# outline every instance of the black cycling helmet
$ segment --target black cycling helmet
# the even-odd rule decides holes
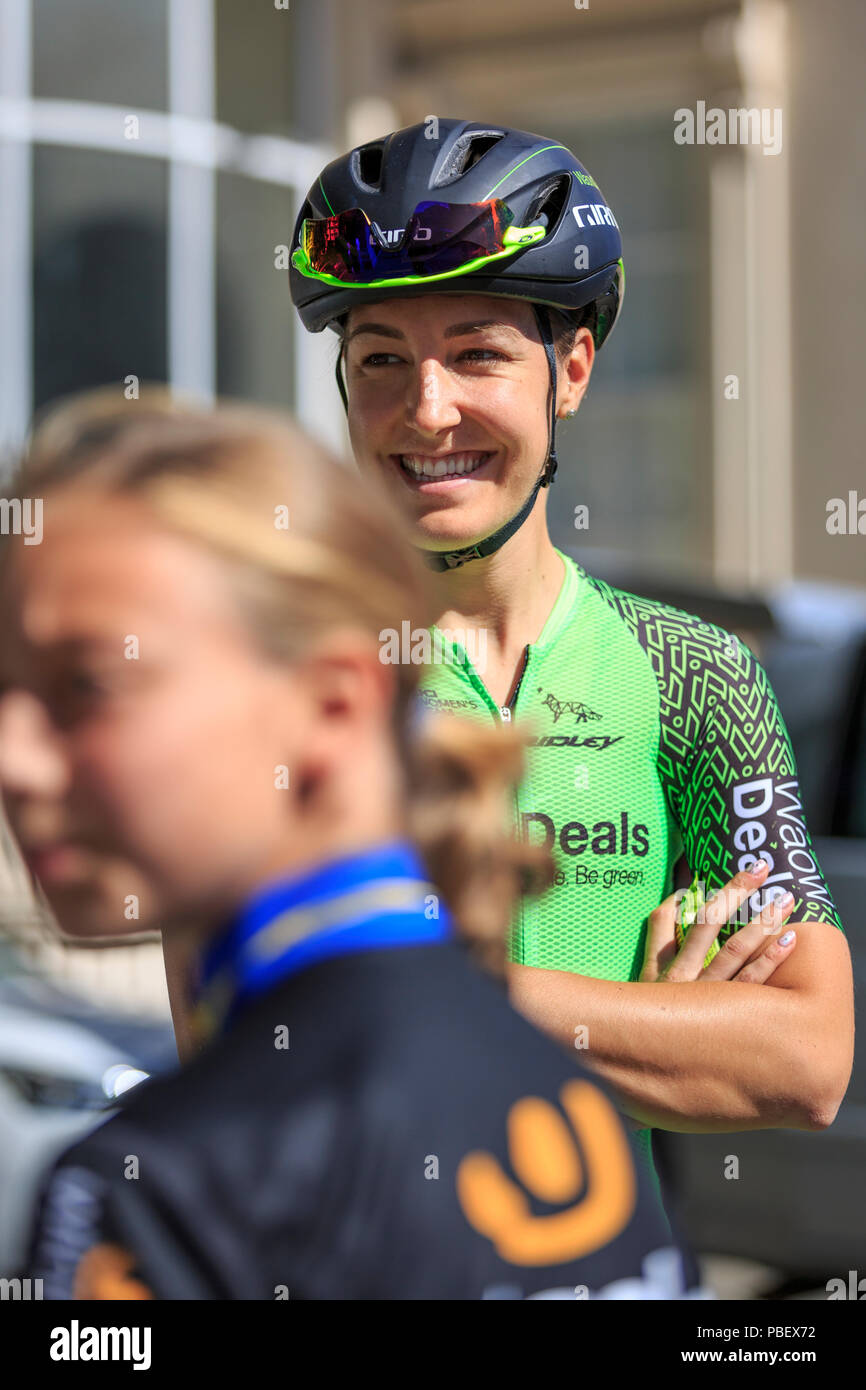
[[[457,119],[431,118],[351,150],[327,165],[308,193],[296,219],[289,275],[292,299],[307,330],[317,332],[329,325],[338,332],[352,305],[429,293],[488,294],[527,300],[533,304],[550,371],[549,449],[540,476],[527,502],[509,522],[479,544],[449,553],[424,552],[429,565],[444,570],[496,551],[529,515],[540,487],[549,485],[556,471],[555,436],[556,358],[548,308],[555,308],[590,327],[598,350],[612,330],[624,292],[621,238],[616,220],[594,180],[565,145],[532,133]],[[342,401],[347,408],[341,352],[335,367]]]

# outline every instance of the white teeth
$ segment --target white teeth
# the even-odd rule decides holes
[[[434,479],[458,476],[474,472],[488,456],[486,453],[473,453],[463,452],[437,458],[404,454],[400,456],[403,467],[414,476]]]

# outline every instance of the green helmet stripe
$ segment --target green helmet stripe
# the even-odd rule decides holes
[[[318,181],[322,194],[332,215],[336,216],[336,214],[325,191],[320,177]]]
[[[533,158],[548,150],[557,149],[562,149],[569,153],[565,146],[558,144],[553,144],[535,151],[508,170],[485,196],[485,200],[491,197],[496,189],[524,164]]]

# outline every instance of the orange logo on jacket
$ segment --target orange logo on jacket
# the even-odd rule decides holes
[[[513,1104],[507,1118],[509,1159],[519,1183],[507,1175],[494,1155],[484,1151],[470,1152],[459,1164],[456,1181],[458,1200],[471,1226],[491,1240],[502,1258],[511,1264],[532,1266],[566,1263],[605,1246],[625,1228],[636,1206],[637,1186],[633,1158],[618,1113],[601,1091],[588,1080],[573,1080],[561,1087],[560,1100],[573,1128],[569,1128],[554,1105],[540,1097],[524,1097]],[[570,1205],[563,1211],[547,1215],[533,1215],[527,1191],[549,1205]]]
[[[93,1300],[149,1300],[154,1298],[154,1294],[147,1285],[132,1276],[136,1261],[133,1255],[118,1245],[103,1243],[90,1248],[81,1259],[76,1269],[73,1295],[74,1299]]]

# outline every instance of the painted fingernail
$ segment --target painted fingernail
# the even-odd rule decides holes
[[[766,861],[759,859],[750,864],[748,871],[752,876],[757,877],[761,874],[766,866]]]
[[[788,890],[778,901],[779,908],[784,912],[789,911],[795,901],[792,893]]]
[[[787,947],[795,939],[796,933],[792,930],[788,930],[780,939],[778,944],[782,947]]]

